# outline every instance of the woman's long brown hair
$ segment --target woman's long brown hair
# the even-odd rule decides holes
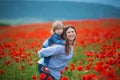
[[[76,34],[76,28],[75,30],[74,26],[70,25],[68,25],[64,28],[63,37],[63,38],[66,42],[65,46],[65,50],[66,54],[69,54],[70,48],[70,44],[66,34],[66,31],[70,28],[74,29]],[[72,46],[73,45],[76,38],[73,40]]]

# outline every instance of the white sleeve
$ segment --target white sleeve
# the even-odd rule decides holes
[[[54,55],[56,55],[62,52],[64,48],[63,49],[62,45],[53,45],[55,46],[51,46],[46,48],[42,48],[42,49],[38,51],[39,56],[42,57],[46,57]]]

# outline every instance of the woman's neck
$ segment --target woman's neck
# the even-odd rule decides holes
[[[74,47],[73,46],[73,41],[69,41],[70,46],[69,44],[70,48]]]
[[[69,44],[72,45],[73,45],[73,41],[69,41]]]

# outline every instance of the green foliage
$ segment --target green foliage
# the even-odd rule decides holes
[[[11,24],[7,23],[0,22],[0,27],[6,27],[11,26],[9,25]]]

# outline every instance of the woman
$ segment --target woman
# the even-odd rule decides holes
[[[69,25],[64,29],[63,38],[65,39],[66,43],[65,45],[56,44],[53,46],[41,49],[42,50],[38,51],[38,53],[41,58],[38,62],[38,69],[40,74],[43,73],[45,73],[41,71],[41,68],[44,62],[42,61],[44,61],[44,57],[46,57],[51,56],[48,66],[48,68],[50,72],[51,73],[46,73],[47,77],[43,80],[48,80],[46,79],[50,76],[54,79],[52,80],[60,79],[61,76],[60,71],[63,70],[65,69],[63,68],[65,68],[72,57],[73,52],[73,48],[74,42],[76,38],[76,32],[75,28],[71,25]]]

